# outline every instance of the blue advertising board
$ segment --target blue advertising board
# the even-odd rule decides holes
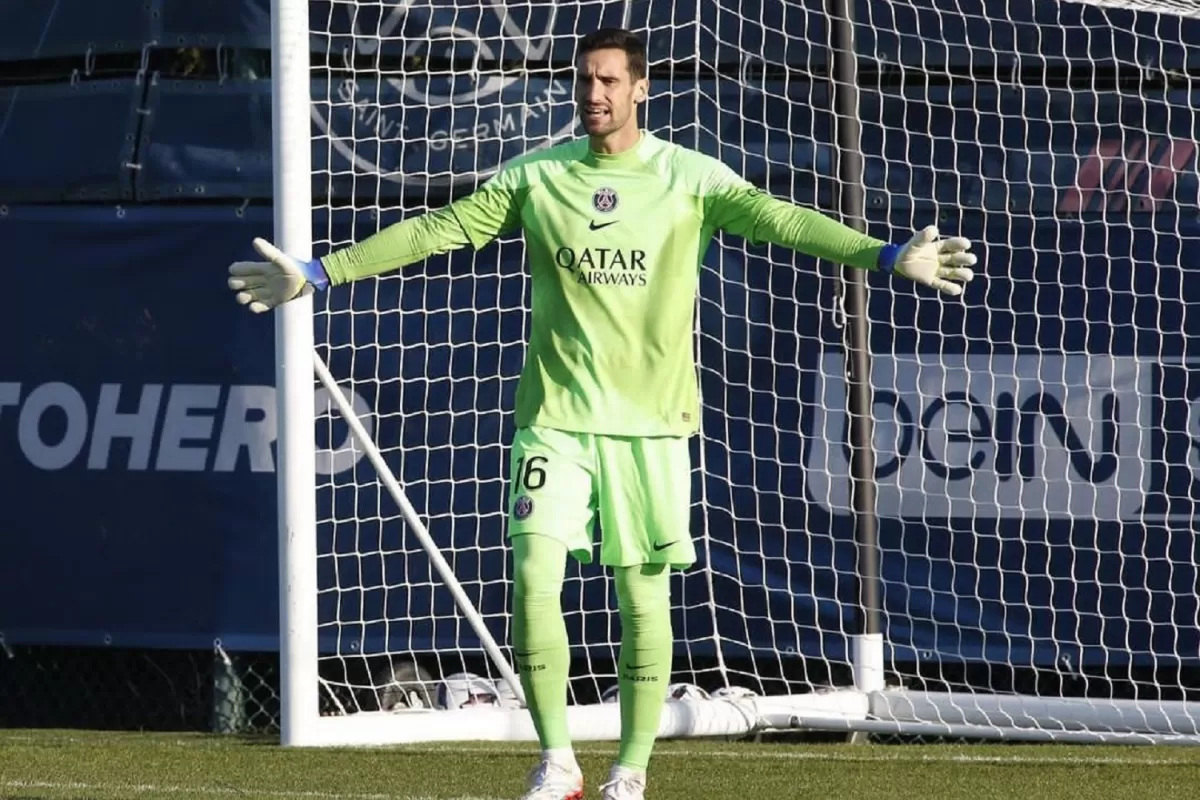
[[[1165,659],[1195,654],[1195,498],[1200,498],[1196,382],[1190,379],[1192,325],[1182,306],[1200,290],[1179,249],[1200,235],[1195,218],[1118,233],[1092,222],[991,224],[968,212],[944,224],[982,243],[986,273],[961,304],[944,303],[872,277],[882,556],[888,638],[896,653],[1053,663],[1067,647],[1077,663],[1122,657]],[[0,222],[29,297],[54,297],[53,304],[13,304],[0,332],[20,343],[0,375],[0,455],[7,515],[0,573],[0,627],[8,641],[271,648],[276,629],[272,325],[234,305],[223,287],[223,269],[271,226],[264,210],[137,209],[126,212],[15,208]],[[710,646],[714,620],[725,642],[835,656],[843,651],[853,605],[853,540],[848,513],[843,383],[829,269],[806,258],[713,249],[703,281],[701,375],[707,405],[694,526],[712,582],[700,572],[680,579],[686,607],[676,625],[699,652]],[[510,242],[481,253],[482,273],[465,252],[368,289],[335,289],[323,330],[334,375],[351,387],[390,463],[474,599],[502,627],[508,565],[502,542],[504,451],[525,323],[520,246]],[[329,648],[471,647],[472,635],[453,620],[452,604],[343,426],[321,421],[321,518],[344,523],[321,526],[322,613]],[[608,602],[585,579],[575,595],[592,609]]]
[[[366,3],[316,0],[310,1],[310,49],[319,54],[420,55],[448,51],[453,37],[457,55],[538,61],[570,61],[577,36],[592,27],[623,25],[646,33],[652,62],[735,59],[744,53],[765,63],[823,69],[829,35],[829,12],[820,0],[675,0],[669,3],[649,0],[604,0],[582,3],[530,0],[520,3],[431,0],[418,4],[396,0]],[[1088,64],[1122,61],[1147,67],[1179,70],[1200,63],[1200,19],[1180,15],[1144,13],[1081,2],[1045,2],[1038,0],[854,0],[855,44],[859,56],[873,63],[910,66],[951,65],[1043,66],[1069,62]],[[0,61],[139,51],[144,47],[270,48],[270,0],[221,0],[199,4],[192,0],[143,0],[137,3],[99,5],[91,0],[26,0],[0,7]],[[466,31],[474,41],[463,44]]]
[[[1033,664],[1195,661],[1199,655],[1195,520],[1200,500],[1200,383],[1194,376],[1198,272],[1188,255],[1200,243],[1199,94],[1176,89],[1152,94],[957,83],[923,88],[863,89],[861,106],[868,231],[894,240],[929,222],[974,240],[983,273],[958,303],[873,275],[870,305],[884,618],[891,657]],[[223,283],[227,263],[251,256],[250,239],[271,234],[271,94],[267,80],[186,81],[146,74],[130,79],[0,89],[0,147],[24,157],[0,160],[0,238],[19,286],[0,318],[0,337],[17,344],[0,367],[0,633],[5,641],[259,650],[278,646],[272,321],[236,307]],[[845,656],[856,596],[842,343],[833,267],[777,248],[746,248],[732,238],[707,254],[699,304],[704,434],[694,442],[695,532],[704,569],[677,578],[679,647]],[[503,545],[503,503],[513,394],[522,362],[528,292],[519,239],[431,260],[397,278],[337,289],[321,299],[316,333],[333,374],[347,386],[393,470],[498,636],[506,637],[508,555]],[[315,229],[326,247],[374,230],[379,221],[343,207],[386,206],[382,223],[470,188],[506,160],[575,133],[568,82],[552,76],[421,83],[337,74],[313,82]],[[340,653],[476,646],[367,461],[318,393],[321,643]],[[780,197],[829,209],[835,204],[830,100],[822,84],[749,72],[655,84],[646,125],[663,137],[709,152]],[[1101,60],[1151,41],[1140,16],[1095,36],[1095,8],[1009,2],[988,52],[1018,59],[1035,52]],[[628,3],[634,19],[650,19],[658,58],[696,45],[689,25],[721,40],[749,35],[765,61],[808,64],[804,41],[823,42],[823,16],[807,12],[804,34],[772,39],[781,4],[758,0],[735,13],[711,3],[696,9],[704,25],[658,19],[660,4]],[[173,0],[153,0],[149,33],[116,14],[90,27],[96,48],[188,29],[196,42],[254,42],[264,32],[266,0],[228,2],[201,23]],[[904,60],[926,51],[909,32],[938,19],[947,59],[982,54],[974,28],[995,2],[959,3],[963,25],[926,2],[872,4],[870,52]],[[481,5],[477,47],[517,47],[554,60],[567,32],[604,19],[620,3],[566,6],[552,19],[537,2],[518,20]],[[0,59],[72,52],[85,39],[66,0],[0,10]],[[319,53],[367,47],[354,24],[420,33],[447,26],[448,3],[371,8],[385,19],[341,19],[344,4],[327,4],[333,36],[313,38]],[[609,642],[613,603],[590,566],[572,580],[567,617],[575,641]],[[1159,57],[1180,66],[1197,63],[1193,21],[1159,22]],[[50,123],[89,134],[66,151],[41,133]],[[37,53],[15,34],[41,25],[46,37]]]

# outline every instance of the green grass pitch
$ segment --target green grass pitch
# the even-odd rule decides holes
[[[265,800],[509,800],[518,796],[537,751],[532,745],[470,743],[370,749],[284,749],[272,738],[28,730],[0,730],[0,799],[17,800],[32,798],[107,800],[258,798]],[[1200,797],[1200,748],[1033,745],[938,745],[758,744],[746,742],[676,741],[660,743],[652,765],[647,800],[750,800],[784,798],[832,800],[970,800],[1062,798],[1068,800],[1191,800]],[[581,744],[579,751],[592,799],[615,751],[614,744]]]

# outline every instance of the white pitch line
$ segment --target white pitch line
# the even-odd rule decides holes
[[[1046,748],[1047,755],[975,755],[967,752],[930,754],[925,747],[888,746],[866,749],[848,748],[844,751],[769,749],[775,747],[744,743],[733,748],[720,750],[703,750],[660,748],[655,750],[653,759],[694,758],[811,762],[818,761],[865,763],[871,762],[989,764],[1019,764],[1086,766],[1171,766],[1200,767],[1200,748],[1181,758],[1135,758],[1116,756],[1063,756],[1050,754],[1058,746],[1049,743],[1037,746]],[[536,745],[526,743],[528,747],[514,747],[509,744],[480,743],[476,745],[448,746],[394,746],[330,748],[325,752],[346,752],[379,750],[401,754],[436,756],[455,755],[528,755],[535,759],[539,752]],[[321,798],[354,800],[433,800],[437,799],[397,795],[303,792],[275,792],[270,796],[284,798]],[[615,743],[609,747],[590,745],[575,748],[579,755],[604,756],[615,754],[617,748]],[[43,741],[36,737],[2,736],[0,741]],[[203,742],[173,741],[171,747],[206,746]],[[180,786],[174,791],[196,791]],[[171,786],[153,791],[171,792]],[[484,798],[462,798],[459,800],[488,800]],[[1175,750],[1182,756],[1187,750]]]
[[[247,796],[269,798],[284,798],[290,800],[443,800],[432,796],[413,796],[394,794],[272,790],[259,788],[194,786],[106,783],[67,782],[10,780],[0,783],[0,787],[19,790],[44,789],[57,791],[118,792],[137,794],[166,794],[216,796]],[[499,798],[481,797],[461,797],[453,800],[499,800]]]
[[[849,749],[845,752],[826,750],[818,752],[807,750],[767,750],[750,742],[732,749],[720,750],[655,749],[653,760],[676,758],[702,758],[779,761],[885,762],[921,763],[1034,764],[1079,766],[1169,766],[1173,765],[1200,766],[1200,748],[1194,750],[1196,757],[1183,757],[1176,759],[1090,756],[1024,755],[999,756],[952,753],[929,754],[924,747],[887,746],[863,751]],[[331,748],[327,752],[381,750],[402,754],[425,755],[515,755],[528,754],[534,758],[540,752],[535,745],[527,743],[527,748],[482,743],[477,745],[427,747],[419,745]],[[277,797],[350,798],[373,800],[377,797],[395,800],[435,800],[434,798],[404,797],[397,795],[339,795],[292,793],[276,793]],[[612,755],[618,750],[615,742],[611,747],[582,746],[575,749],[577,754],[599,756]],[[206,746],[204,742],[180,740],[169,743],[171,747]],[[43,741],[36,737],[2,736],[0,741]],[[86,743],[90,740],[68,738],[67,742]],[[1047,743],[1036,745],[1051,750],[1058,746]],[[464,798],[461,800],[485,800],[481,798]]]
[[[932,754],[905,751],[896,745],[894,751],[885,753],[879,749],[861,753],[849,752],[788,750],[768,751],[747,743],[744,749],[718,750],[655,749],[652,760],[676,758],[721,758],[745,760],[868,762],[1016,764],[1087,766],[1124,765],[1169,766],[1174,765],[1200,767],[1200,749],[1196,758],[1164,759],[1091,756],[992,756],[961,753]],[[425,748],[407,746],[394,751],[403,754],[430,755],[461,754],[493,755],[516,754],[520,752],[510,748],[481,746]],[[580,755],[610,755],[617,751],[615,747],[609,748],[576,747],[575,752]]]

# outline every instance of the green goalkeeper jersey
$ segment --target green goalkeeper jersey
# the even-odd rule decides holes
[[[701,262],[715,232],[724,231],[756,244],[771,242],[824,259],[873,270],[883,244],[821,214],[768,196],[715,159],[643,133],[638,145],[616,156],[592,152],[586,137],[530,154],[511,162],[475,192],[439,210],[391,226],[363,241],[321,259],[332,285],[379,273],[468,245],[478,249],[502,234],[523,230],[532,289],[532,317],[526,359],[517,389],[515,419],[518,427],[536,425],[568,431],[620,436],[679,436],[694,433],[699,426],[698,381],[694,349],[694,313]]]

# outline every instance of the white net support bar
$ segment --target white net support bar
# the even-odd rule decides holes
[[[1095,6],[1160,14],[1184,16],[1193,18],[1200,17],[1200,5],[1190,0],[1072,0]]]
[[[868,276],[879,575],[860,574],[851,501],[847,379],[838,269],[805,256],[718,236],[702,268],[696,340],[704,415],[693,449],[693,528],[701,563],[673,579],[674,679],[661,730],[665,736],[740,735],[762,730],[848,730],[988,739],[1192,743],[1200,741],[1200,568],[1194,537],[1200,510],[1199,285],[1184,255],[1199,246],[1200,16],[1190,1],[886,0],[853,6],[863,205],[868,233],[897,242],[927,223],[973,239],[983,273],[960,300],[946,300],[881,275]],[[511,414],[532,299],[519,236],[336,289],[313,300],[319,380],[287,349],[284,396],[316,398],[315,482],[306,495],[293,474],[284,498],[285,702],[298,710],[283,739],[290,744],[534,738],[511,673],[511,557],[504,538]],[[579,37],[601,26],[625,25],[645,35],[652,63],[645,125],[661,137],[714,155],[773,195],[839,215],[832,25],[823,3],[774,0],[503,2],[499,0],[278,0],[309,11],[305,26],[284,14],[280,51],[307,52],[314,67],[279,98],[310,90],[309,125],[277,129],[281,142],[307,141],[310,157],[277,162],[292,190],[278,198],[283,218],[312,220],[312,253],[320,255],[467,193],[509,159],[576,135],[571,60]],[[612,582],[598,566],[570,566],[562,600],[572,646],[570,729],[577,738],[616,738],[619,628]],[[860,586],[878,580],[880,634],[864,634]],[[315,540],[290,523],[315,502]],[[306,421],[281,420],[281,430],[300,443]]]

